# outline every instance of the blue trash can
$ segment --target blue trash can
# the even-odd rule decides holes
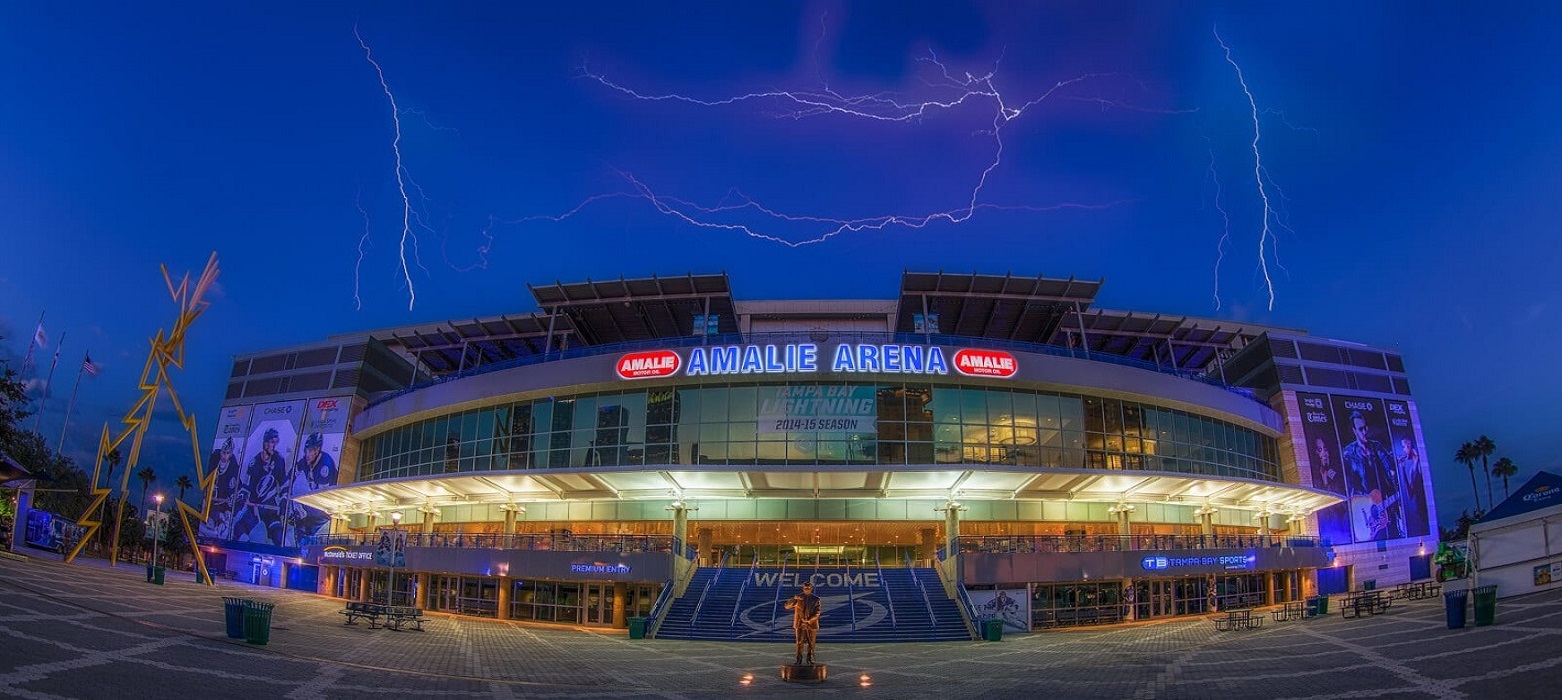
[[[237,597],[223,597],[225,614],[226,635],[230,638],[240,639],[245,637],[243,610],[245,600]]]
[[[1468,595],[1468,589],[1444,592],[1447,629],[1454,629],[1463,628],[1466,623],[1466,603]]]

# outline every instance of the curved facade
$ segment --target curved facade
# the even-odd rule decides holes
[[[795,583],[801,566],[822,585],[841,583],[853,622],[895,598],[885,568],[905,570],[925,592],[930,580],[966,621],[994,611],[1023,628],[1208,612],[1215,607],[1288,601],[1333,585],[1332,571],[1356,543],[1320,539],[1320,514],[1352,496],[1312,479],[1283,387],[1239,386],[1223,373],[1232,358],[1281,330],[1247,327],[1200,333],[1197,318],[1135,323],[1132,315],[1089,314],[1073,280],[962,277],[955,291],[945,279],[907,275],[897,302],[740,302],[731,300],[724,277],[590,283],[534,289],[542,313],[481,321],[477,334],[426,328],[395,329],[340,341],[331,386],[340,383],[349,346],[363,344],[331,478],[303,481],[294,468],[278,509],[296,514],[280,529],[234,515],[208,539],[283,581],[309,577],[322,592],[351,599],[385,599],[458,613],[617,626],[638,615],[653,615],[652,629],[674,637],[678,606],[700,605],[723,571],[747,568],[745,588]],[[289,394],[263,404],[249,398],[250,386],[292,388],[309,347],[282,358],[250,357],[229,413],[248,405],[241,436],[286,418]],[[310,432],[318,398],[308,398],[296,430],[298,445],[330,443],[330,435]],[[406,381],[365,392],[366,381],[399,375]],[[389,528],[408,538],[400,561]],[[235,470],[235,490],[258,472]],[[699,638],[696,611],[684,631]],[[881,586],[881,603],[859,588]],[[687,589],[705,580],[698,603]],[[751,620],[752,635],[774,632]]]

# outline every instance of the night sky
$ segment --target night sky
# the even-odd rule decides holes
[[[215,249],[224,270],[210,308],[191,330],[188,365],[174,379],[209,442],[233,355],[323,340],[329,334],[535,310],[525,283],[728,272],[737,298],[893,298],[904,269],[1105,279],[1097,306],[1276,325],[1396,349],[1404,355],[1429,446],[1444,525],[1473,504],[1468,471],[1451,458],[1459,444],[1485,433],[1521,468],[1515,487],[1540,468],[1562,469],[1552,413],[1562,379],[1557,360],[1562,205],[1562,52],[1554,47],[1562,10],[1553,3],[1035,3],[1016,10],[1011,3],[464,3],[458,8],[387,3],[7,3],[0,7],[0,352],[18,367],[40,312],[50,338],[33,396],[62,333],[67,336],[41,428],[53,443],[84,351],[104,368],[81,387],[65,452],[88,464],[100,426],[129,408],[151,335],[175,317],[157,266],[196,273]],[[194,468],[167,409],[142,456],[166,484]],[[1273,207],[1261,266],[1262,197],[1255,174],[1253,108],[1215,33],[1230,47],[1258,109],[1263,188]],[[837,228],[826,221],[891,216],[903,221],[796,246]],[[415,238],[403,247],[395,116]],[[784,96],[720,102],[749,93],[786,91],[865,113],[810,109]],[[950,101],[974,89],[991,92],[903,119],[908,104]],[[354,28],[377,60],[400,111],[394,112]],[[692,100],[641,100],[607,82],[644,95],[682,95]]]

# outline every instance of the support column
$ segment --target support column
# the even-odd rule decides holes
[[[277,588],[286,589],[293,566],[290,562],[283,560],[280,565],[280,581],[277,582]]]
[[[1199,518],[1201,534],[1207,537],[1214,534],[1213,519],[1213,515],[1215,511],[1211,510],[1210,511],[1199,514]]]
[[[712,560],[713,530],[710,528],[699,528],[697,531],[697,556],[702,560],[708,562],[708,565],[715,566],[719,561],[719,557]]]
[[[1266,586],[1266,604],[1274,604],[1278,602],[1275,595],[1277,579],[1280,573],[1270,573],[1265,576]]]
[[[428,595],[431,577],[429,573],[424,572],[416,574],[416,588],[414,600],[414,606],[421,609],[427,609],[428,605]]]
[[[684,557],[688,544],[688,514],[690,507],[680,499],[673,502],[668,508],[673,514],[673,546],[670,555],[672,564],[671,568],[674,576],[674,596],[681,596],[686,589],[693,570],[698,564]]]
[[[623,629],[627,628],[627,613],[626,609],[628,597],[628,584],[624,582],[615,582],[613,586],[613,604],[612,627]]]
[[[369,570],[359,569],[359,582],[357,596],[357,601],[368,601],[369,597]]]
[[[328,566],[322,567],[323,574],[317,582],[317,589],[316,593],[324,596],[331,597],[334,590],[334,582],[337,574],[336,567]]]
[[[929,564],[934,561],[934,551],[936,547],[936,528],[922,528],[919,532],[920,537],[916,557],[919,561],[925,564]]]
[[[434,530],[435,512],[423,512],[423,518],[421,532],[424,533],[432,533]]]
[[[1272,515],[1267,511],[1262,511],[1258,514],[1259,524],[1258,534],[1261,536],[1267,536],[1271,533],[1270,522]]]
[[[1124,509],[1117,513],[1119,535],[1125,537],[1131,535],[1130,514],[1129,510]]]
[[[508,620],[511,616],[511,607],[513,580],[509,577],[500,576],[498,580],[498,597],[496,615],[497,619],[502,620]]]
[[[1130,620],[1137,620],[1137,612],[1138,608],[1136,596],[1136,589],[1134,579],[1125,579],[1125,587],[1121,598],[1128,607],[1128,613],[1125,619]]]
[[[507,509],[504,511],[505,515],[503,534],[507,535],[511,535],[515,534],[515,530],[517,517],[517,511],[514,509]]]

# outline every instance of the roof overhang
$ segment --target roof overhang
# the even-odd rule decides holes
[[[890,470],[840,467],[718,469],[681,467],[604,469],[536,470],[449,474],[373,481],[328,489],[297,497],[299,503],[333,513],[359,513],[392,508],[563,501],[699,499],[944,499],[1179,504],[1302,516],[1342,501],[1333,493],[1285,483],[1156,472],[982,467],[929,465]]]

